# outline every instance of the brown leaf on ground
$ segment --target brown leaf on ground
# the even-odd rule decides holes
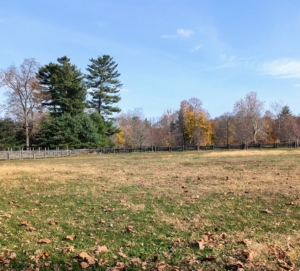
[[[117,262],[116,266],[115,267],[111,267],[106,270],[107,271],[124,271],[125,267],[125,264],[122,262]]]
[[[133,233],[133,226],[127,226],[126,231],[129,233]]]
[[[78,256],[82,259],[84,260],[89,264],[95,264],[95,258],[91,256],[85,252],[81,252]]]
[[[98,264],[99,265],[101,266],[107,263],[108,261],[108,259],[99,259]]]
[[[51,240],[46,238],[42,238],[44,239],[41,239],[36,243],[41,244],[47,244],[51,243]]]
[[[248,261],[253,261],[254,256],[254,252],[250,250],[243,250],[241,253],[242,256]]]
[[[266,210],[262,210],[259,212],[263,213],[272,214],[272,211],[268,209],[264,209]]]
[[[197,242],[198,245],[200,250],[203,250],[205,248],[205,244],[206,244],[204,240],[203,239],[199,239]]]
[[[285,270],[291,271],[294,270],[296,269],[294,269],[295,265],[291,263],[291,265],[290,265],[284,261],[282,260],[278,260],[278,263],[279,267]]]
[[[137,265],[141,265],[142,263],[141,259],[137,257],[132,258],[130,260],[130,264],[136,266]]]
[[[227,235],[226,233],[221,233],[220,236],[221,239],[224,240],[226,239]]]
[[[106,246],[104,245],[102,246],[96,246],[94,252],[96,254],[98,254],[108,252],[108,250]]]
[[[77,256],[83,259],[85,259],[85,257],[89,256],[86,252],[82,252]]]
[[[24,221],[20,223],[21,226],[25,226],[28,227],[29,226],[29,222],[28,221]]]
[[[156,265],[156,269],[154,270],[161,271],[168,267],[168,266],[165,262],[161,262]]]
[[[33,232],[31,231],[36,231],[36,228],[29,226],[31,227],[27,227],[26,230],[30,231]]]
[[[5,214],[3,214],[2,217],[7,218],[11,218],[11,214],[7,213]]]
[[[239,261],[235,261],[229,264],[229,266],[230,268],[235,270],[239,270],[244,268],[244,264],[241,262]]]
[[[81,262],[81,264],[80,264],[83,269],[85,269],[89,267],[89,264],[86,262]]]
[[[3,254],[0,254],[0,264],[2,264],[6,265],[10,263],[10,260],[6,258],[5,258]]]
[[[212,234],[210,233],[212,232],[208,232],[206,233],[202,236],[202,237],[204,241],[205,242],[209,242],[214,241],[214,238]]]
[[[118,252],[118,255],[124,258],[128,258],[128,256],[122,252]]]
[[[68,247],[62,251],[64,252],[62,253],[70,253],[74,252],[74,246],[70,246]]]
[[[17,255],[15,254],[17,253],[14,252],[10,253],[10,254],[8,258],[11,259],[15,259]]]
[[[51,220],[50,222],[49,220],[49,225],[58,225],[58,222],[53,220]]]
[[[184,243],[184,242],[179,239],[178,239],[174,241],[173,246],[178,247],[182,246]]]
[[[243,239],[245,240],[240,241],[240,243],[246,246],[249,246],[251,243],[251,241],[247,239]]]
[[[68,235],[68,237],[67,235],[65,239],[72,241],[77,237],[74,235]]]

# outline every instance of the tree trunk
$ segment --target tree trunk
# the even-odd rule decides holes
[[[28,120],[29,119],[25,118],[25,129],[26,143],[26,149],[29,150],[29,143],[30,145],[29,138],[29,127]]]

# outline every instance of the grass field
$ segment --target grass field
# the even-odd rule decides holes
[[[247,151],[208,151],[176,153],[145,153],[95,155],[39,160],[5,161],[0,162],[0,270],[102,270],[174,270],[300,270],[300,150],[249,150]]]

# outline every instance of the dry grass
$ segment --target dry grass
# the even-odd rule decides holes
[[[0,267],[20,269],[38,267],[44,270],[80,268],[85,259],[73,258],[84,250],[91,254],[98,264],[88,264],[90,269],[105,270],[119,262],[124,262],[126,270],[151,270],[176,270],[176,265],[181,270],[200,270],[201,266],[207,270],[236,270],[241,267],[247,270],[299,270],[300,240],[299,224],[300,220],[300,150],[262,150],[232,151],[218,151],[175,153],[150,153],[98,156],[94,155],[40,160],[4,161],[0,163],[0,258]],[[93,251],[96,244],[108,246],[109,250],[106,254],[94,255]],[[23,221],[27,221],[37,229],[31,232],[19,225]],[[37,250],[50,253],[50,257],[42,257],[37,260],[33,257]],[[47,245],[37,244],[38,239],[49,238],[52,242]],[[74,242],[66,241],[65,236],[74,233],[77,237]],[[10,259],[7,249],[15,251],[17,255],[15,259]],[[64,252],[65,247],[75,245],[74,252]],[[200,239],[204,240],[203,250],[197,244]],[[51,219],[59,223],[54,226],[48,226]],[[1,257],[10,260],[8,265],[1,261]],[[139,263],[132,264],[132,258],[139,258]],[[134,230],[126,230],[127,226],[132,226]],[[163,269],[162,262],[166,264]],[[107,262],[102,264],[105,258]]]

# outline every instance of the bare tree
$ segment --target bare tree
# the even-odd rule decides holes
[[[234,139],[235,129],[234,120],[234,116],[230,113],[226,112],[228,113],[225,113],[219,117],[215,119],[216,123],[215,134],[216,132],[217,143],[220,144],[226,144],[228,145],[232,143]]]
[[[151,140],[150,141],[151,124],[144,116],[141,108],[138,108],[128,112],[127,114],[123,113],[117,117],[117,123],[118,125],[124,133],[125,141],[125,145],[128,147],[141,147],[149,145]]]
[[[26,142],[26,147],[29,148],[30,144],[30,132],[34,130],[34,125],[36,121],[41,109],[40,98],[41,92],[41,88],[38,80],[36,75],[38,67],[38,63],[32,58],[24,60],[18,69],[15,65],[12,65],[5,70],[0,70],[0,86],[7,90],[5,94],[7,98],[7,102],[5,105],[5,109],[8,114],[12,116],[17,120],[21,122],[25,132]]]
[[[262,116],[264,107],[264,102],[257,99],[257,92],[249,92],[245,98],[238,101],[234,104],[234,113],[236,117],[237,123],[237,130],[242,140],[252,140],[257,143],[257,137],[259,134],[262,138],[264,136]]]
[[[178,112],[172,109],[167,109],[163,114],[153,126],[153,135],[154,133],[153,139],[154,145],[161,146],[172,146],[176,144],[174,134],[173,136],[172,129],[172,124],[176,123]]]

